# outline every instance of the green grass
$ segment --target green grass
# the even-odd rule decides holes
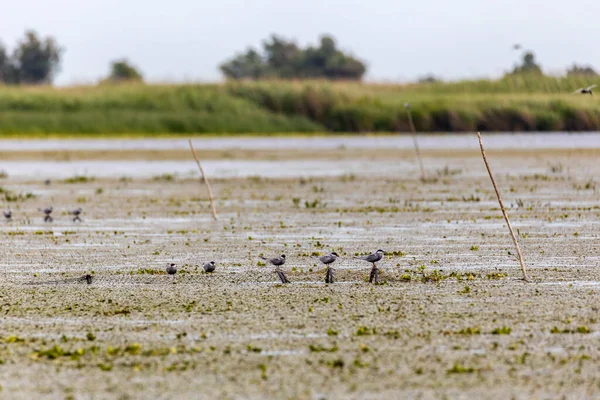
[[[217,85],[174,85],[128,85],[62,88],[40,87],[0,87],[0,134],[30,133],[35,135],[54,134],[127,134],[204,133],[315,132],[325,129],[304,116],[287,116],[274,113],[244,99],[235,97]]]
[[[62,135],[68,136],[165,135],[198,133],[209,134],[277,134],[329,132],[389,132],[409,130],[404,103],[409,101],[418,131],[511,131],[600,130],[600,98],[571,94],[577,88],[595,83],[585,78],[562,78],[518,76],[497,80],[464,81],[451,83],[389,84],[365,84],[349,82],[295,81],[230,82],[225,84],[179,85],[152,85],[136,84],[83,86],[62,88],[42,87],[0,87],[0,134],[6,136],[24,134],[33,136]]]

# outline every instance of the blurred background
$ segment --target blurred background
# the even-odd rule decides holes
[[[580,0],[570,1],[566,11],[564,2],[535,0],[526,1],[508,0],[499,4],[473,0],[408,2],[387,0],[365,2],[336,0],[328,1],[281,2],[273,0],[201,2],[189,0],[160,1],[53,1],[34,0],[3,4],[3,22],[0,27],[0,133],[6,135],[153,135],[207,133],[215,134],[344,132],[353,133],[410,131],[404,104],[410,102],[416,129],[421,132],[522,131],[594,131],[600,128],[600,105],[586,89],[599,81],[600,55],[594,51],[598,28],[584,18],[600,11],[600,3]]]

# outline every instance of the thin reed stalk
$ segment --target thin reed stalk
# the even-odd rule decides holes
[[[421,180],[424,181],[426,180],[426,175],[424,167],[420,153],[420,151],[416,134],[416,129],[413,121],[412,114],[409,103],[405,103],[405,107],[407,111],[409,123],[411,129],[413,140],[416,155],[419,163],[421,174]]]
[[[189,139],[189,144],[191,151],[200,171],[203,180],[208,190],[210,202],[212,207],[212,211],[213,217],[216,221],[218,218],[216,208],[212,191],[210,184],[206,175],[202,167],[196,152],[192,143],[192,139]]]
[[[496,194],[501,210],[508,227],[511,236],[517,252],[518,257],[521,267],[523,275],[523,280],[527,281],[529,280],[527,274],[525,266],[524,261],[518,241],[513,229],[507,213],[502,200],[501,195],[493,175],[492,171],[488,162],[486,156],[482,141],[481,134],[478,132],[477,134],[484,163],[488,172]]]

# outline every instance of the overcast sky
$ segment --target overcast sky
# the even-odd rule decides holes
[[[429,73],[448,79],[498,76],[513,65],[518,55],[512,48],[513,43],[522,43],[526,49],[532,49],[546,72],[559,73],[572,62],[588,63],[600,70],[600,25],[595,22],[600,14],[600,1],[594,0],[378,0],[177,0],[165,1],[143,0],[0,0],[0,39],[10,49],[26,29],[33,29],[44,35],[53,35],[66,50],[57,84],[93,83],[107,73],[109,61],[124,56],[139,67],[147,79],[153,81],[215,81],[221,79],[218,63],[249,46],[257,46],[273,32],[294,40],[301,44],[316,43],[319,35],[330,32],[342,49],[350,51],[367,62],[369,81],[407,81]]]

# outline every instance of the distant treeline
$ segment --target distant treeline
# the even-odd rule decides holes
[[[51,84],[59,71],[63,53],[65,49],[59,45],[53,37],[42,38],[34,31],[26,31],[23,37],[14,47],[11,53],[0,40],[0,84],[9,85],[28,85]],[[102,82],[142,81],[142,74],[124,58],[111,62],[109,75]]]
[[[358,59],[338,49],[333,36],[325,35],[321,37],[319,47],[312,47],[300,48],[295,42],[286,40],[276,35],[272,35],[270,39],[263,42],[263,49],[262,53],[252,48],[243,54],[239,54],[221,65],[220,69],[227,78],[236,79],[309,79],[322,78],[332,80],[360,80],[366,71],[366,64]]]
[[[339,49],[333,36],[329,35],[322,35],[318,46],[301,47],[295,42],[274,34],[262,43],[262,51],[250,48],[245,52],[239,53],[218,66],[226,78],[233,80],[281,80],[316,79],[352,81],[360,81],[368,69],[366,63],[358,58]],[[9,85],[21,85],[52,84],[54,78],[60,70],[61,60],[65,50],[52,36],[42,38],[34,31],[26,31],[23,38],[16,43],[10,52],[0,39],[0,84]],[[99,83],[143,82],[143,76],[139,69],[124,58],[111,61],[108,75]],[[532,51],[524,50],[517,44],[514,49],[520,51],[520,61],[504,76],[529,75],[536,77],[543,76],[543,72]],[[591,66],[573,64],[567,71],[566,76],[591,78],[599,76]],[[435,83],[442,80],[431,74],[426,74],[418,81],[422,83]]]
[[[594,83],[594,79],[576,77],[552,78],[524,74],[506,77],[495,81],[482,80],[451,83],[436,82],[405,85],[382,85],[351,82],[295,81],[230,82],[222,85],[159,85],[129,84],[63,88],[41,87],[6,87],[0,91],[0,134],[118,134],[263,133],[308,132],[409,132],[409,127],[404,102],[410,102],[417,129],[422,132],[509,131],[569,131],[600,130],[600,103],[594,96],[573,94],[573,90]]]

